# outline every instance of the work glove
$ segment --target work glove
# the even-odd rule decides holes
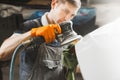
[[[76,68],[78,63],[77,58],[75,52],[75,48],[73,44],[70,44],[67,49],[66,48],[63,52],[63,64],[66,69],[67,73],[66,71],[66,80],[75,80],[75,75],[74,72],[75,74],[75,70]]]
[[[40,36],[44,37],[46,43],[49,43],[54,41],[56,36],[56,34],[60,34],[61,33],[61,29],[59,25],[57,24],[50,24],[48,25],[36,28],[32,28],[31,33],[32,38],[33,37],[37,37]]]

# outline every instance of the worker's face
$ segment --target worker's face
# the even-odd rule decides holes
[[[59,3],[57,3],[52,7],[52,11],[51,9],[53,15],[52,16],[53,21],[56,23],[61,23],[61,22],[70,20],[76,15],[78,10],[79,10],[80,7],[76,7],[67,2],[63,4]]]

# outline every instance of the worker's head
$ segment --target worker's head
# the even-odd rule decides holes
[[[52,19],[53,22],[58,23],[62,23],[60,22],[71,20],[77,13],[77,12],[79,9],[81,5],[81,4],[80,0],[52,0],[51,4],[51,8],[49,18]]]

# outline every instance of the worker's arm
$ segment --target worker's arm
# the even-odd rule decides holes
[[[14,34],[10,37],[4,41],[0,48],[0,62],[1,60],[4,61],[10,59],[13,52],[18,45],[27,40],[30,39],[31,35],[30,32],[30,31],[23,34],[15,34],[17,33]]]
[[[46,26],[45,26],[31,29],[31,30],[23,34],[19,34],[19,35],[14,34],[9,38],[4,41],[0,48],[0,61],[4,61],[10,59],[12,55],[13,52],[18,45],[27,40],[28,40],[32,37],[43,36],[45,40],[46,43],[50,43],[50,42],[54,41],[55,37],[55,31],[53,30],[55,30],[59,33],[61,33],[61,29],[59,25],[55,24],[51,24]]]

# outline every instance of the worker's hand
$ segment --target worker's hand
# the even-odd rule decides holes
[[[50,42],[54,41],[56,35],[56,31],[58,35],[59,34],[61,33],[61,29],[59,25],[57,24],[51,24],[46,26],[35,28],[34,27],[31,31],[31,36],[34,37],[43,36],[45,40],[46,43],[50,43]]]

